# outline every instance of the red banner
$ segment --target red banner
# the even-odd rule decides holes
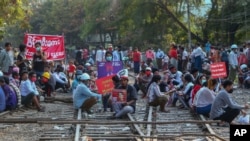
[[[217,62],[219,63],[214,63],[210,65],[211,77],[214,79],[218,78],[222,78],[227,77],[227,74],[225,62]]]
[[[113,75],[111,76],[109,76],[101,78],[96,80],[96,84],[98,89],[98,93],[102,94],[111,93],[114,88],[114,85],[112,79]]]
[[[50,35],[32,34],[25,34],[24,43],[27,47],[26,58],[30,60],[31,59],[32,59],[34,54],[36,50],[35,47],[35,43],[40,41],[43,52],[45,52],[48,61],[49,60],[61,60],[65,58],[64,38],[64,36]]]

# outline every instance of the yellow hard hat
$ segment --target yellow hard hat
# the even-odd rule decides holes
[[[48,79],[50,78],[50,73],[46,72],[44,72],[42,76]]]

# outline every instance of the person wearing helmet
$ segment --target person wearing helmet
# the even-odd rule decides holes
[[[238,46],[235,44],[234,43],[231,47],[231,52],[229,54],[229,81],[230,79],[233,83],[234,81],[235,80],[238,68],[238,59],[237,50]]]
[[[74,92],[80,81],[80,77],[83,73],[82,70],[76,70],[75,77],[72,83],[72,87],[71,87],[73,95],[74,98]]]
[[[95,93],[91,91],[88,87],[88,86],[90,82],[90,77],[87,73],[83,73],[80,77],[80,82],[74,92],[73,103],[75,109],[79,109],[80,108],[84,111],[85,111],[90,114],[91,113],[90,108],[98,102],[96,101],[100,101],[103,95]]]
[[[52,84],[49,83],[50,77],[51,79],[51,74],[49,72],[45,72],[42,74],[41,81],[44,87],[42,88],[44,91],[45,97],[51,97],[52,91],[53,93],[53,88]]]

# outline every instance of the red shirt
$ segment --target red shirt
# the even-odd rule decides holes
[[[177,49],[170,49],[169,54],[170,58],[173,58],[178,59],[178,56]]]
[[[74,65],[69,65],[68,72],[75,72],[76,68],[76,66]]]
[[[201,85],[197,84],[193,87],[192,96],[192,103],[194,99],[194,98],[196,94],[199,90],[201,87]]]
[[[134,53],[133,51],[133,61],[136,62],[140,62],[141,58],[140,60],[141,56],[141,53],[139,51],[135,51]]]

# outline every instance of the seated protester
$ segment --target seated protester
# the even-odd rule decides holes
[[[3,112],[6,108],[6,101],[5,94],[1,86],[0,88],[0,112]],[[4,76],[3,75],[3,74],[0,70],[0,77]]]
[[[44,72],[42,75],[42,76],[41,80],[43,85],[44,85],[43,90],[45,94],[45,97],[51,97],[51,95],[53,91],[53,87],[49,82],[50,77],[51,77],[49,72]]]
[[[188,103],[191,97],[190,94],[191,96],[191,92],[194,85],[192,81],[193,80],[191,74],[185,74],[183,78],[184,88],[184,90],[182,91],[178,91],[174,94],[172,106],[175,106],[178,99],[181,103],[181,104],[179,108],[183,108],[188,109],[189,104]]]
[[[110,99],[111,93],[107,93],[109,94],[103,94],[102,100],[104,109],[104,112],[106,112],[108,107],[110,107],[112,112],[113,110],[112,105],[112,101],[110,101]],[[118,89],[118,88],[120,85],[120,79],[118,75],[114,75],[112,78],[112,81],[114,85],[114,89]]]
[[[246,64],[241,64],[243,65],[240,65],[238,72],[239,72],[238,75],[238,79],[239,87],[242,88],[243,86],[244,80],[247,76],[246,77],[248,70],[248,68]]]
[[[143,94],[142,97],[143,98],[146,96],[147,90],[148,85],[152,79],[153,75],[152,71],[150,67],[147,67],[145,71],[145,75],[138,78],[139,82],[138,80],[139,84],[139,87]]]
[[[109,119],[114,119],[121,118],[129,113],[133,113],[135,112],[137,96],[137,92],[134,87],[129,84],[128,85],[129,78],[128,80],[128,76],[122,76],[120,77],[121,81],[121,85],[117,88],[119,89],[123,89],[127,90],[127,102],[123,103],[119,102],[116,102],[112,101],[112,105],[115,112],[115,114]]]
[[[171,80],[171,82],[177,89],[181,88],[182,84],[183,86],[182,77],[183,73],[177,70],[175,66],[173,65],[172,64],[169,68],[170,74],[169,76]]]
[[[15,92],[17,99],[17,106],[20,107],[21,105],[21,94],[19,88],[20,87],[18,87],[12,83],[10,81],[9,85],[14,92]]]
[[[82,70],[76,70],[75,76],[73,81],[72,84],[72,92],[74,95],[74,92],[80,82],[80,77],[83,73]],[[74,97],[74,96],[73,95],[73,97]]]
[[[189,104],[193,103],[194,98],[198,91],[199,91],[203,84],[204,83],[207,81],[205,75],[200,75],[196,81],[195,80],[195,84],[191,93],[191,103]]]
[[[9,86],[9,78],[6,76],[2,76],[0,79],[0,85],[2,88],[5,94],[6,104],[6,110],[13,110],[17,108],[17,99],[16,94],[13,89]]]
[[[92,57],[90,56],[91,55],[87,56],[86,64],[87,63],[91,64],[92,67],[95,63]]]
[[[80,82],[74,92],[73,103],[75,109],[79,109],[80,108],[84,111],[85,111],[90,114],[91,113],[90,108],[98,102],[96,101],[100,101],[102,96],[103,95],[92,92],[91,91],[87,86],[88,86],[90,81],[90,77],[87,73],[84,73],[80,76],[79,80]]]
[[[29,72],[29,75],[28,72],[23,72],[22,75],[22,80],[20,86],[21,98],[21,102],[24,106],[28,107],[33,103],[39,112],[43,112],[45,111],[45,107],[42,107],[39,102],[39,93],[36,87],[35,83],[37,78],[36,77],[36,73],[34,72]]]
[[[167,110],[166,111],[165,106],[168,100],[166,95],[161,92],[159,86],[159,85],[161,81],[161,76],[159,75],[154,75],[150,83],[149,84],[149,88],[148,86],[147,92],[148,102],[149,106],[153,106],[156,107],[160,105],[160,111],[163,112],[169,112],[169,110]]]
[[[89,74],[90,76],[92,71],[93,71],[90,63],[86,63],[85,66],[85,72]]]
[[[139,77],[141,77],[145,76],[145,70],[141,70],[140,72],[135,78],[134,86],[138,93],[139,89],[140,91],[139,82]]]
[[[18,72],[14,71],[13,70],[12,74],[9,79],[10,83],[11,83],[17,87],[21,86],[20,85],[20,76]]]
[[[68,82],[68,81],[67,77],[63,71],[63,67],[62,67],[59,65],[58,65],[54,73],[53,74],[55,77],[56,81],[55,90],[57,90],[61,88],[61,90],[62,88],[64,92],[67,92]]]
[[[245,77],[243,83],[244,83],[244,87],[248,89],[250,88],[250,64],[248,64],[247,67],[248,69],[246,73],[245,72]]]
[[[239,115],[241,110],[244,109],[248,109],[249,107],[249,105],[247,104],[243,105],[239,105],[235,102],[233,101],[231,96],[229,95],[233,93],[233,82],[229,80],[225,80],[222,85],[223,87],[223,89],[219,91],[218,95],[215,98],[214,102],[212,103],[212,107],[210,113],[210,118],[214,120],[221,120],[222,122],[226,122],[230,124],[231,124],[234,119]]]
[[[142,61],[140,66],[140,70],[145,70],[148,66],[145,61]]]
[[[49,73],[50,77],[48,80],[48,84],[52,86],[51,89],[52,87],[51,92],[54,92],[55,91],[56,79],[54,75],[51,70],[51,67],[48,65],[47,64],[44,68],[44,73],[47,72]]]
[[[202,85],[202,87],[197,93],[194,98],[194,100],[192,104],[193,109],[195,110],[197,114],[201,114],[207,117],[209,117],[209,112],[210,114],[212,104],[215,98],[215,91],[214,93],[213,89],[209,89],[207,86],[207,82],[204,82]],[[213,84],[214,87],[216,87],[216,84]]]
[[[200,73],[198,69],[197,68],[193,68],[191,71],[192,77],[193,77],[193,81],[197,80],[197,79],[200,75]]]

